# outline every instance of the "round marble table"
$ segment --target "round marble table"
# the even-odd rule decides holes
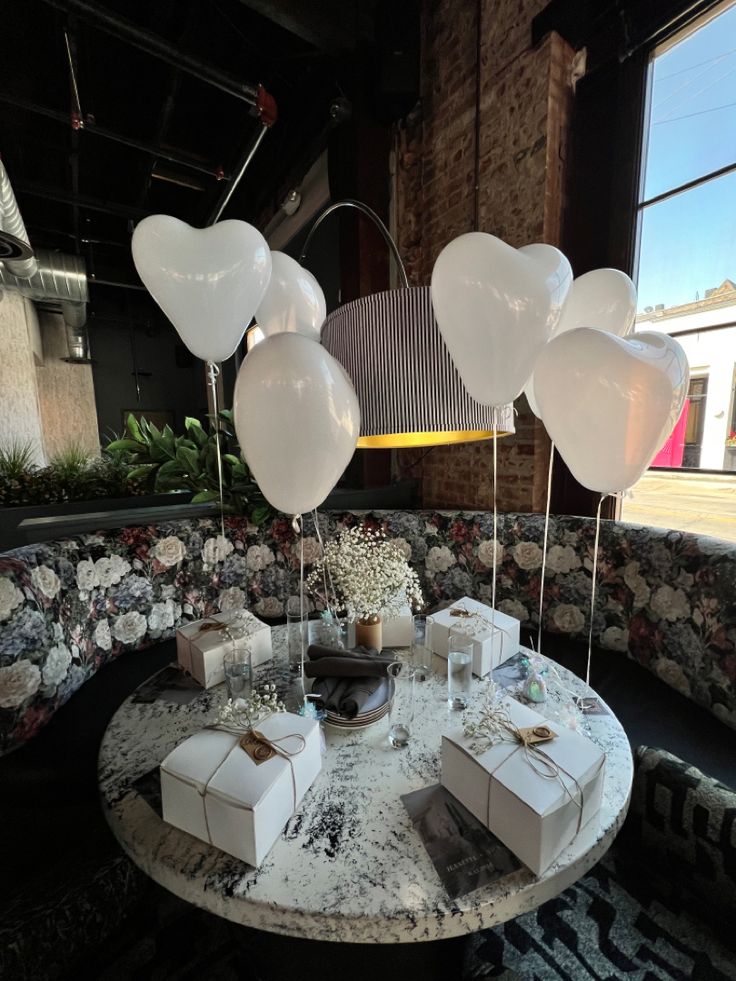
[[[154,768],[179,742],[212,720],[226,695],[223,686],[204,692],[187,705],[158,700],[148,705],[126,700],[109,724],[99,755],[99,775],[103,804],[112,829],[130,858],[154,880],[183,899],[234,922],[278,934],[317,940],[388,944],[437,940],[465,935],[508,920],[551,899],[588,871],[608,849],[623,822],[628,805],[633,769],[629,742],[614,714],[585,716],[585,730],[607,754],[602,809],[540,879],[524,868],[457,900],[449,900],[400,798],[404,793],[439,782],[441,734],[459,725],[460,714],[447,709],[445,661],[437,657],[432,676],[417,685],[416,716],[410,747],[397,751],[387,743],[388,717],[361,732],[327,730],[322,772],[261,867],[257,870],[165,823],[133,783]],[[275,681],[283,691],[289,682],[285,653],[285,628],[274,628],[274,660],[256,670],[256,683]],[[569,689],[584,696],[593,694],[577,677],[560,668],[560,678]],[[561,703],[553,693],[539,711],[553,719]],[[483,684],[475,681],[473,699],[481,698]]]

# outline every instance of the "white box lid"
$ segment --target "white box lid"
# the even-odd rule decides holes
[[[570,800],[559,779],[541,776],[535,773],[520,744],[506,741],[495,745],[478,755],[472,754],[462,730],[457,730],[446,737],[470,754],[479,766],[521,800],[542,818]],[[504,698],[500,703],[508,712],[514,724],[522,728],[542,723],[558,734],[556,738],[539,746],[561,769],[560,776],[576,800],[580,801],[580,794],[572,776],[583,790],[602,766],[605,755],[592,741],[582,734],[549,722],[536,712],[510,698]],[[545,769],[540,761],[540,769]]]
[[[494,611],[489,607],[469,597],[464,597],[460,600],[455,602],[449,607],[431,615],[432,622],[448,628],[462,628],[464,623],[468,623],[466,619],[452,615],[452,610],[464,609],[485,619],[489,624],[480,623],[476,620],[471,622],[478,624],[478,629],[474,631],[474,636],[481,641],[492,637],[491,624],[495,624],[496,630],[507,631],[518,629],[519,621],[498,610]]]
[[[183,742],[167,756],[161,765],[166,772],[195,786],[200,794],[212,794],[235,806],[253,809],[279,779],[282,773],[291,769],[290,762],[278,754],[258,766],[237,744],[242,736],[216,730],[203,730]],[[308,739],[316,730],[318,723],[312,719],[288,713],[277,713],[256,724],[255,728],[269,738],[276,739],[297,733]],[[285,749],[294,752],[303,744],[296,738],[279,744]],[[298,754],[290,761],[294,766],[298,799],[301,790],[298,775]]]

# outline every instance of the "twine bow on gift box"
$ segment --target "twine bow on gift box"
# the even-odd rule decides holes
[[[208,618],[202,622],[197,633],[190,640],[197,640],[201,635],[209,632],[226,630],[229,626],[229,623],[215,620],[214,618]]]
[[[507,639],[511,641],[511,636],[510,632],[496,623],[494,619],[489,620],[486,616],[479,612],[469,610],[462,606],[455,606],[450,608],[450,616],[467,621],[476,621],[491,630],[491,637],[495,631],[501,632],[501,647],[499,659],[499,664],[505,660],[503,656],[504,647],[504,643]]]
[[[278,754],[288,762],[291,776],[293,800],[292,809],[297,807],[297,789],[293,758],[299,755],[306,747],[306,739],[302,733],[292,733],[273,739],[266,736],[260,731],[254,729],[249,725],[215,723],[205,727],[206,729],[226,732],[242,736],[235,745],[230,747],[214,769],[204,788],[200,793],[202,797],[206,796],[208,787],[222,766],[236,748],[242,749],[252,759],[257,767]],[[298,739],[300,748],[290,751],[280,744],[289,739]],[[210,830],[206,806],[204,806],[204,823],[209,843],[213,845],[213,838]],[[237,804],[231,801],[229,806],[242,810],[251,810],[251,804]],[[171,773],[172,778],[182,780],[177,774]],[[259,721],[264,722],[276,712]]]
[[[255,632],[255,627],[251,624],[249,624],[247,618],[242,615],[248,611],[239,611],[230,620],[222,621],[215,619],[215,617],[209,617],[202,621],[198,631],[190,640],[190,642],[197,639],[204,634],[217,631],[223,631],[228,640],[233,641],[245,639]],[[239,636],[233,634],[238,631],[241,632]]]

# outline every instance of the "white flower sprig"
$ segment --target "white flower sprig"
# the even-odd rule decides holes
[[[345,609],[349,618],[354,620],[369,619],[382,614],[397,615],[405,603],[418,608],[423,602],[419,580],[399,546],[387,538],[383,532],[362,526],[357,526],[342,532],[325,546],[323,559],[316,564],[306,581],[306,588],[314,595],[319,596],[324,580],[323,572],[326,568],[336,594],[337,604]]]
[[[228,699],[227,703],[221,708],[214,724],[222,728],[246,731],[253,728],[254,724],[262,718],[269,715],[287,711],[284,702],[279,698],[274,684],[266,684],[254,690],[248,699]]]
[[[498,699],[500,688],[496,683],[491,680],[487,683],[484,703],[482,707],[473,715],[468,718],[464,725],[464,735],[471,740],[474,753],[508,739],[508,729],[506,723],[510,722],[510,718],[505,709],[499,708]]]

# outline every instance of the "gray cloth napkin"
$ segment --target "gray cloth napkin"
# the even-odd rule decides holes
[[[388,700],[390,691],[388,677],[373,677],[318,678],[312,686],[312,693],[318,695],[317,708],[337,713],[347,718],[353,718],[358,715],[368,699],[377,694],[381,688],[385,691],[384,701]]]
[[[387,666],[395,660],[395,651],[387,649],[380,653],[376,649],[363,646],[358,646],[349,651],[344,651],[319,645],[309,645],[307,652],[307,660],[304,666],[305,676],[311,678],[348,678],[387,677]]]

